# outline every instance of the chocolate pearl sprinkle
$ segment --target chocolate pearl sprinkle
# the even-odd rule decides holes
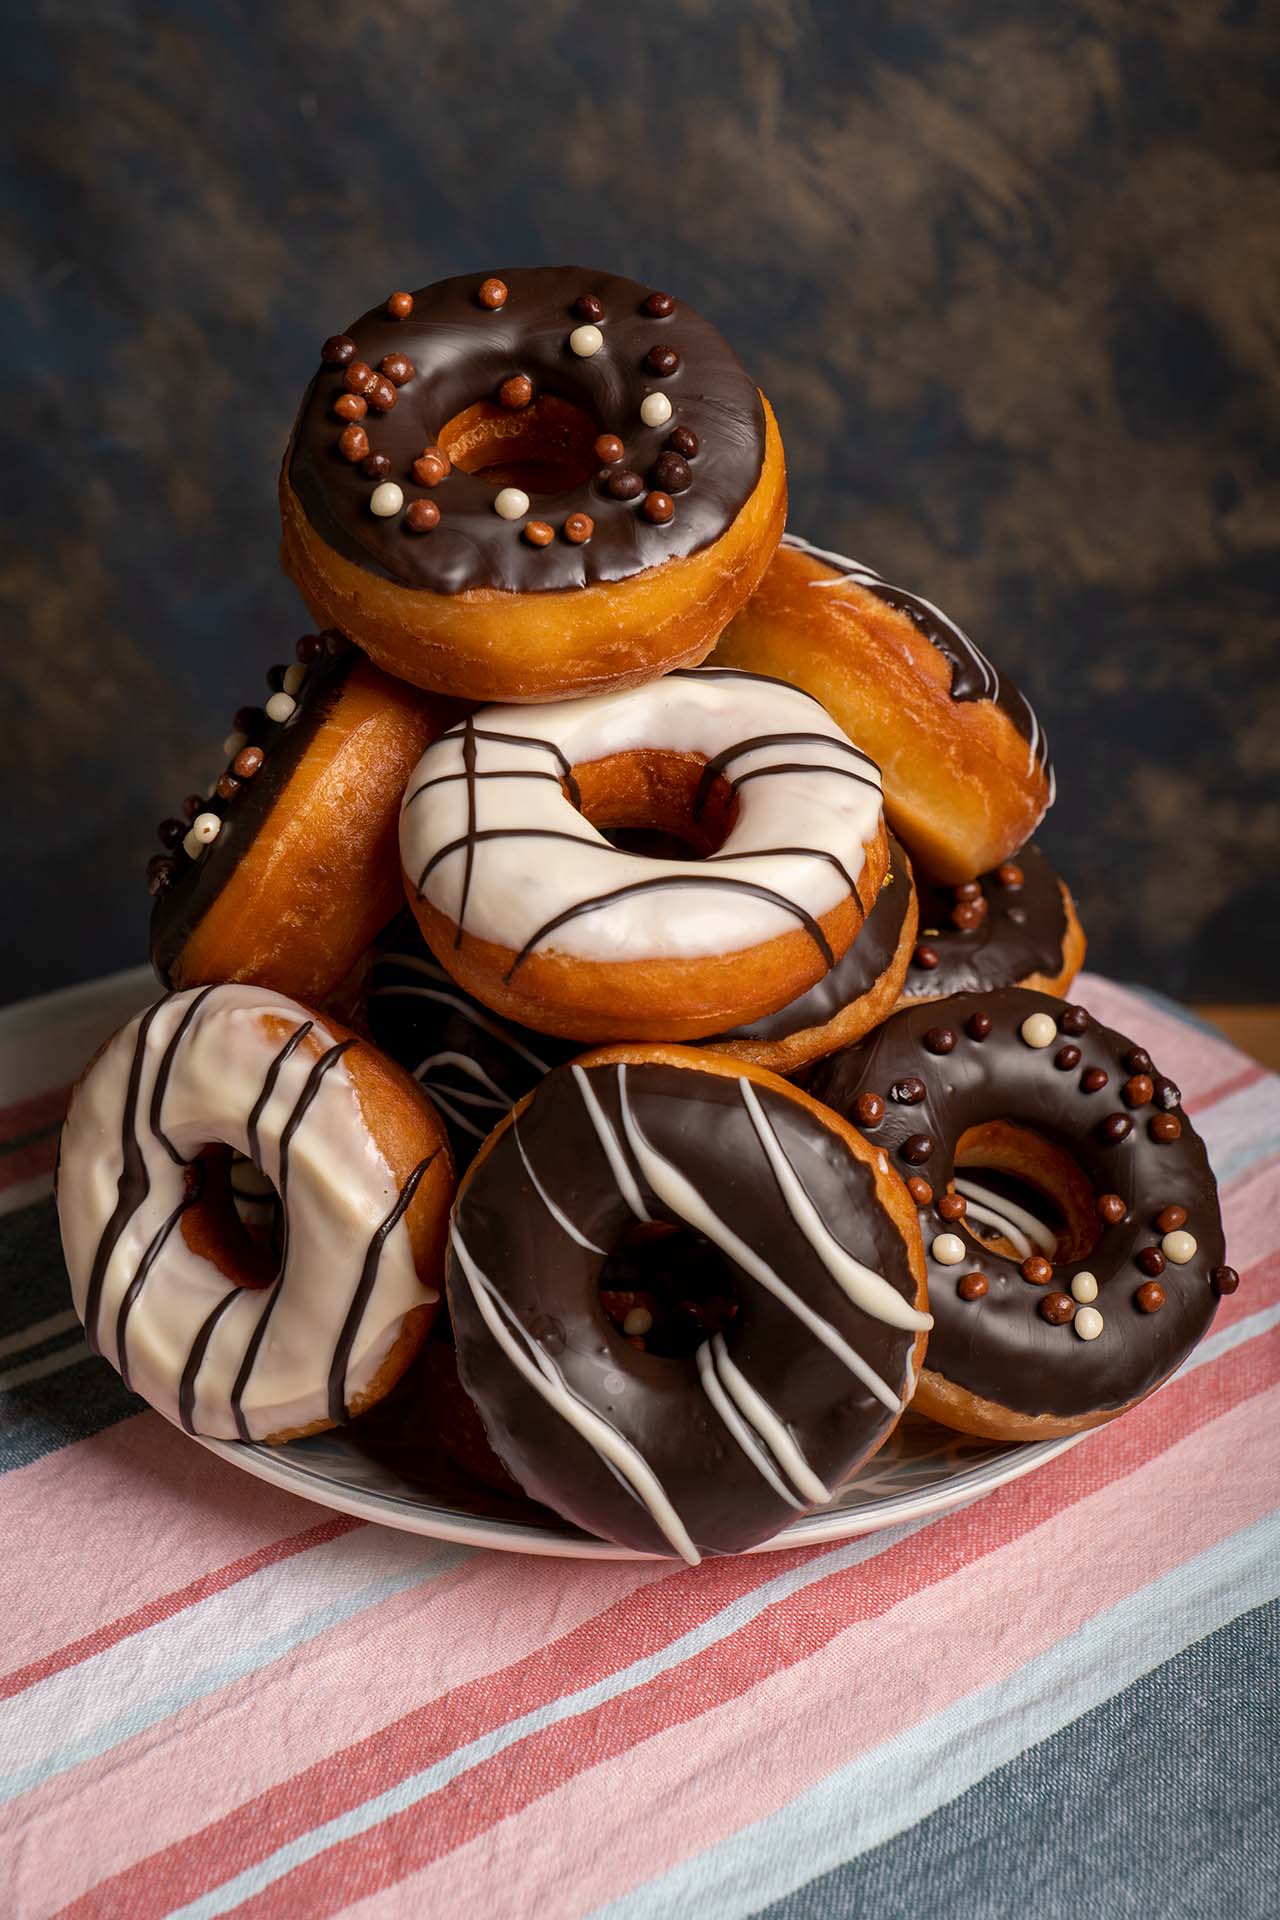
[[[387,413],[394,409],[398,401],[398,392],[391,380],[382,374],[377,374],[373,386],[369,390],[367,396],[369,406],[382,413]]]
[[[992,1030],[992,1020],[990,1016],[984,1013],[978,1012],[970,1016],[966,1023],[965,1029],[969,1038],[977,1042],[982,1042],[989,1036]]]
[[[499,389],[498,397],[500,405],[507,410],[521,410],[529,405],[533,396],[533,385],[531,380],[526,374],[516,374],[503,381]]]
[[[693,477],[692,470],[684,459],[674,452],[668,451],[661,454],[650,469],[650,479],[653,487],[670,494],[677,494],[687,490],[692,485]]]
[[[386,303],[387,316],[397,321],[407,319],[414,311],[414,301],[409,293],[403,290],[392,292]]]
[[[574,302],[572,311],[579,320],[598,324],[605,316],[605,307],[600,298],[592,293],[585,293],[578,296]]]
[[[1152,1116],[1148,1123],[1148,1131],[1151,1138],[1158,1143],[1167,1144],[1179,1138],[1181,1133],[1181,1122],[1177,1114],[1161,1112]]]
[[[146,868],[146,881],[151,895],[158,895],[168,890],[177,872],[177,862],[163,854],[154,854],[148,860]]]
[[[909,1195],[919,1208],[930,1205],[933,1200],[933,1188],[927,1180],[917,1174],[908,1178],[906,1183]]]
[[[451,463],[438,447],[429,447],[413,461],[411,471],[416,482],[422,486],[433,487],[441,483],[451,473]]]
[[[188,823],[193,822],[197,815],[205,809],[206,802],[203,796],[196,794],[190,794],[183,799],[181,810]]]
[[[911,1105],[918,1104],[925,1099],[927,1090],[924,1081],[917,1076],[906,1076],[890,1086],[890,1096],[896,1103]]]
[[[570,544],[577,545],[587,544],[594,531],[594,522],[590,516],[580,512],[576,512],[569,515],[564,523],[563,532],[565,538]]]
[[[185,836],[187,828],[184,821],[171,817],[160,821],[158,828],[158,836],[163,846],[169,849],[177,847]]]
[[[649,294],[643,304],[643,309],[650,317],[663,318],[670,316],[674,309],[675,303],[671,296],[663,292],[654,291]]]
[[[997,883],[1004,889],[1015,890],[1021,888],[1024,883],[1024,871],[1014,862],[1005,862],[997,869],[996,876]]]
[[[344,379],[347,390],[366,397],[374,387],[378,377],[373,368],[361,360],[354,360],[346,368]]]
[[[391,470],[391,462],[389,456],[381,452],[371,452],[361,463],[361,471],[364,476],[374,482],[381,482],[389,477]]]
[[[958,1283],[957,1292],[960,1298],[967,1302],[973,1302],[987,1296],[990,1284],[988,1277],[980,1271],[975,1271],[965,1275]]]
[[[672,374],[679,366],[679,354],[675,349],[664,345],[655,345],[649,349],[645,357],[645,364],[653,373],[662,376]]]
[[[1060,1291],[1054,1291],[1044,1296],[1038,1303],[1038,1309],[1041,1316],[1053,1326],[1062,1326],[1068,1324],[1074,1316],[1076,1304],[1070,1295]]]
[[[336,416],[346,422],[354,422],[363,419],[367,412],[367,401],[360,395],[344,391],[335,400],[333,410]]]
[[[1058,1022],[1060,1031],[1077,1037],[1088,1031],[1089,1017],[1086,1011],[1078,1006],[1068,1006],[1061,1012]]]
[[[1138,1288],[1134,1296],[1135,1304],[1145,1315],[1159,1311],[1165,1303],[1166,1296],[1164,1288],[1155,1281],[1148,1281]]]
[[[1055,1053],[1054,1064],[1057,1069],[1067,1071],[1074,1069],[1079,1063],[1082,1057],[1080,1048],[1073,1044],[1065,1044]]]
[[[340,334],[331,336],[324,341],[321,350],[321,360],[328,365],[345,367],[355,356],[356,352],[355,342],[348,336]]]
[[[673,519],[675,511],[674,503],[669,495],[657,490],[648,492],[641,508],[645,518],[653,524],[665,525]]]
[[[931,1053],[937,1055],[946,1055],[954,1050],[956,1043],[956,1035],[953,1030],[940,1026],[928,1028],[923,1037],[924,1047]]]
[[[1157,1215],[1154,1223],[1156,1230],[1163,1234],[1174,1231],[1184,1226],[1188,1217],[1187,1209],[1179,1204],[1174,1203],[1166,1206]]]
[[[215,787],[215,792],[218,797],[224,800],[230,800],[239,789],[242,782],[232,773],[224,772],[219,778]]]
[[[1238,1288],[1240,1281],[1238,1272],[1232,1267],[1223,1265],[1213,1269],[1210,1278],[1211,1285],[1215,1293],[1220,1296],[1232,1295]]]
[[[613,499],[625,501],[634,499],[644,492],[644,483],[639,473],[627,468],[621,468],[604,476],[604,488]]]
[[[1128,1208],[1122,1197],[1113,1193],[1106,1193],[1099,1196],[1095,1204],[1098,1215],[1107,1224],[1118,1224],[1126,1218]]]
[[[967,1202],[964,1196],[957,1193],[944,1193],[938,1200],[938,1211],[942,1218],[948,1221],[964,1218],[967,1211]]]
[[[1145,1074],[1134,1074],[1125,1084],[1121,1091],[1121,1097],[1130,1108],[1139,1108],[1150,1103],[1154,1091],[1151,1079]]]
[[[424,499],[416,499],[409,503],[405,513],[405,524],[409,531],[418,534],[432,531],[439,524],[441,517],[440,509],[435,502]]]
[[[523,537],[530,545],[540,548],[548,546],[554,538],[554,529],[547,521],[531,520],[526,522],[522,529]]]
[[[909,1136],[904,1142],[900,1150],[901,1156],[909,1165],[921,1165],[931,1157],[934,1147],[932,1136],[922,1133]]]
[[[369,451],[369,442],[367,433],[362,426],[352,422],[344,429],[338,440],[338,449],[342,457],[354,465],[365,458]]]
[[[1165,1271],[1166,1259],[1160,1248],[1152,1244],[1140,1249],[1135,1256],[1135,1262],[1141,1271],[1149,1276],[1158,1276]]]
[[[625,445],[617,435],[605,433],[597,437],[593,446],[594,456],[605,466],[614,465],[623,459],[625,454]]]
[[[982,895],[981,883],[976,880],[957,884],[953,890],[955,899],[959,901],[970,901],[980,899]]]
[[[1049,1260],[1042,1255],[1030,1255],[1021,1264],[1020,1271],[1023,1278],[1031,1284],[1039,1286],[1047,1285],[1052,1278],[1053,1268]]]
[[[1177,1108],[1181,1103],[1180,1089],[1168,1078],[1156,1075],[1154,1079],[1154,1099],[1157,1106],[1167,1112]]]
[[[1099,1126],[1098,1136],[1104,1144],[1117,1145],[1127,1138],[1132,1128],[1132,1123],[1128,1116],[1122,1113],[1116,1112],[1106,1117]]]
[[[677,426],[669,433],[666,445],[687,460],[695,459],[699,451],[700,443],[697,434],[691,429],[685,426]]]
[[[854,1107],[859,1125],[866,1127],[874,1127],[882,1120],[885,1112],[885,1102],[879,1094],[874,1092],[866,1092],[859,1096]]]
[[[1128,1050],[1124,1058],[1124,1064],[1129,1073],[1133,1075],[1151,1075],[1153,1063],[1149,1054],[1143,1048],[1135,1047]]]
[[[950,915],[953,925],[961,932],[974,931],[986,917],[985,905],[970,901],[961,901],[954,906]]]
[[[1095,1093],[1104,1089],[1108,1083],[1108,1075],[1101,1069],[1095,1067],[1087,1069],[1081,1077],[1081,1088],[1087,1094]]]
[[[263,763],[264,756],[262,750],[254,745],[241,750],[232,763],[232,771],[242,779],[251,778],[257,773]]]
[[[490,311],[497,311],[505,305],[509,297],[509,292],[505,283],[496,277],[488,277],[479,286],[476,297],[482,307]]]
[[[913,956],[914,964],[924,970],[931,971],[937,968],[940,963],[940,956],[935,948],[923,943],[916,946]]]
[[[405,385],[414,375],[416,370],[412,361],[402,353],[392,353],[383,357],[380,363],[380,372],[397,387]]]

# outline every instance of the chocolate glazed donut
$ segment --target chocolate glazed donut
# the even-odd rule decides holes
[[[902,1001],[908,1002],[1018,985],[1058,995],[1066,993],[1084,961],[1086,943],[1070,891],[1035,843],[1026,845],[998,868],[950,888],[915,876],[919,902],[919,930],[902,990]]]
[[[1207,1330],[1220,1292],[1231,1290],[1215,1181],[1202,1143],[1180,1111],[1180,1092],[1130,1040],[1096,1023],[1084,1010],[1033,991],[1011,988],[906,1007],[860,1045],[819,1064],[811,1080],[812,1093],[852,1119],[911,1181],[928,1259],[931,1303],[936,1323],[915,1407],[947,1425],[1000,1439],[1037,1439],[1069,1434],[1107,1420],[1150,1392],[1178,1366]],[[954,1192],[957,1152],[969,1130],[990,1129],[995,1122],[1049,1144],[1074,1162],[1073,1181],[1094,1216],[1081,1243],[1079,1222],[1055,1244],[1056,1263],[1034,1253],[1020,1263],[965,1234],[963,1197]]]
[[[454,1208],[447,1281],[461,1377],[482,1413],[491,1444],[528,1492],[586,1529],[645,1553],[683,1556],[739,1551],[764,1539],[834,1490],[887,1437],[912,1391],[929,1321],[910,1199],[883,1160],[837,1118],[773,1075],[688,1048],[611,1048],[549,1074],[475,1159]],[[698,1233],[736,1281],[739,1306],[727,1332],[705,1342],[691,1360],[637,1351],[603,1313],[599,1286],[610,1252],[648,1222]]]

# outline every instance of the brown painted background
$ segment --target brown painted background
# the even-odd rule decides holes
[[[945,604],[1030,692],[1054,744],[1062,795],[1042,838],[1077,887],[1096,965],[1191,998],[1274,998],[1280,815],[1278,674],[1280,215],[1277,15],[1252,4],[836,5],[372,0],[358,6],[32,3],[6,22],[6,108],[16,152],[0,208],[6,271],[1,692],[5,722],[1,1000],[142,958],[153,821],[214,774],[229,718],[307,623],[275,564],[274,469],[319,341],[388,290],[460,271],[576,258],[669,287],[718,320],[776,403],[789,453],[795,527]]]

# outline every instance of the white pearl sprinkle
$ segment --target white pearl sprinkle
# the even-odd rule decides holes
[[[369,501],[370,511],[377,517],[393,517],[402,510],[404,498],[402,489],[394,482],[386,481],[375,487]]]
[[[665,394],[658,392],[650,392],[641,400],[640,415],[644,424],[650,427],[658,427],[670,420],[673,411],[671,403]]]
[[[1197,1250],[1197,1242],[1194,1236],[1184,1229],[1168,1232],[1163,1238],[1161,1244],[1162,1251],[1168,1260],[1179,1265],[1185,1264],[1193,1258]]]
[[[189,829],[182,842],[183,850],[190,859],[195,860],[202,851],[204,843],[198,839],[192,831]]]
[[[585,324],[576,328],[571,332],[568,343],[573,353],[579,357],[590,357],[597,353],[604,345],[604,337],[602,331],[595,325]]]
[[[1092,1303],[1098,1296],[1098,1283],[1095,1275],[1087,1271],[1083,1271],[1075,1275],[1071,1283],[1071,1294],[1078,1303],[1085,1304]]]
[[[299,662],[288,667],[283,677],[283,691],[290,695],[296,695],[306,680],[307,674],[307,667]]]
[[[957,1235],[949,1233],[943,1233],[934,1238],[931,1248],[932,1256],[938,1263],[949,1266],[957,1264],[966,1259],[966,1249],[964,1241]]]
[[[513,521],[521,518],[529,512],[531,502],[527,493],[517,487],[504,487],[496,495],[494,501],[494,510],[506,520]]]
[[[1076,1333],[1082,1340],[1091,1341],[1097,1338],[1104,1329],[1104,1317],[1095,1307],[1086,1305],[1079,1308],[1073,1318],[1072,1324]]]
[[[1020,1029],[1021,1037],[1027,1045],[1040,1050],[1048,1046],[1057,1038],[1058,1029],[1055,1020],[1044,1011],[1030,1014],[1023,1022]]]
[[[289,719],[295,710],[297,703],[290,693],[278,690],[266,701],[265,711],[269,720],[280,724]]]
[[[244,732],[236,730],[228,734],[223,743],[223,752],[228,760],[233,759],[248,743],[248,737]]]
[[[634,1307],[625,1315],[622,1325],[623,1332],[629,1336],[645,1336],[653,1327],[653,1317],[650,1311],[643,1307]]]

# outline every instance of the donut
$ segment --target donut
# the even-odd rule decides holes
[[[1129,1039],[1097,1023],[1084,1009],[1031,990],[1014,987],[905,1007],[857,1046],[817,1065],[809,1091],[855,1123],[910,1178],[928,1260],[931,1305],[936,1322],[914,1406],[944,1425],[1001,1441],[1067,1436],[1106,1421],[1140,1400],[1177,1368],[1209,1327],[1220,1291],[1230,1290],[1217,1192],[1203,1144],[1180,1109],[1180,1092]],[[1036,1214],[1002,1198],[985,1198],[993,1166],[1044,1193],[1058,1221],[1047,1247]],[[975,1239],[966,1226],[970,1208],[986,1223],[996,1214],[997,1245]],[[975,1188],[964,1177],[972,1167],[984,1169]]]
[[[106,1043],[73,1091],[61,1141],[56,1200],[74,1301],[91,1349],[113,1363],[126,1385],[186,1431],[220,1439],[280,1441],[331,1427],[378,1401],[405,1371],[435,1313],[453,1174],[442,1127],[416,1086],[371,1046],[285,996],[237,983],[176,992],[156,1002]],[[250,1160],[272,1184],[283,1220],[278,1260],[240,1226],[227,1173],[233,1152]]]
[[[904,1002],[1019,985],[1059,996],[1066,994],[1084,962],[1086,942],[1070,890],[1035,844],[1027,844],[1009,860],[974,880],[949,887],[932,882],[915,872],[920,925],[901,993]]]
[[[963,883],[1005,861],[1029,839],[1055,795],[1046,737],[1026,699],[954,622],[927,601],[885,582],[870,569],[787,534],[755,595],[722,635],[714,656],[716,663],[775,675],[809,690],[883,767],[887,818],[917,864],[946,884]]]
[[[784,526],[787,493],[781,441],[770,408],[718,331],[686,305],[630,280],[574,266],[456,277],[386,302],[322,345],[320,367],[304,397],[281,472],[282,561],[318,622],[342,628],[388,670],[425,687],[474,700],[544,701],[641,683],[676,665],[696,663],[759,582]]]
[[[408,898],[428,944],[446,970],[487,1006],[527,1027],[593,1042],[625,1038],[685,1040],[719,1032],[784,1005],[817,981],[845,952],[876,898],[888,865],[878,769],[809,695],[733,670],[680,670],[638,689],[539,708],[490,707],[468,716],[429,746],[409,781],[401,817],[401,855]],[[605,837],[608,829],[635,827],[677,834],[702,858],[660,858],[632,852]]]
[[[266,707],[241,708],[224,746],[228,764],[205,800],[191,795],[179,817],[162,822],[158,831],[166,852],[152,857],[147,876],[152,895],[151,958],[163,983],[173,988],[227,981],[253,982],[313,1004],[324,999],[351,969],[394,913],[401,895],[396,848],[397,809],[408,774],[425,747],[450,717],[443,704],[381,673],[337,632],[300,639],[295,664],[271,669]]]
[[[452,1219],[445,1277],[462,1383],[480,1410],[491,1445],[526,1492],[580,1527],[641,1552],[697,1560],[705,1553],[737,1552],[767,1538],[805,1509],[822,1502],[887,1438],[912,1392],[930,1321],[913,1205],[884,1155],[795,1087],[764,1070],[694,1048],[634,1046],[600,1050],[547,1075],[488,1140],[463,1178]],[[695,1239],[738,1298],[732,1319],[682,1359],[635,1347],[602,1308],[612,1254],[638,1223],[663,1223]]]

